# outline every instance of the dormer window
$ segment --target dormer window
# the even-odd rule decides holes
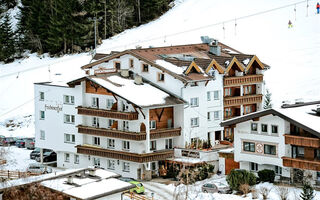
[[[142,72],[148,72],[149,71],[149,67],[148,64],[142,64]]]
[[[116,68],[118,70],[122,69],[121,68],[121,63],[117,61],[115,61],[114,64],[114,68]]]
[[[163,73],[158,73],[158,81],[164,81],[164,80],[165,76],[164,78],[165,74]]]

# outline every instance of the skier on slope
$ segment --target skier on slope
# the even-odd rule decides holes
[[[316,6],[317,12],[318,15],[320,12],[320,6],[319,1]]]
[[[292,22],[291,21],[290,19],[288,23],[288,28],[292,28],[293,26]]]

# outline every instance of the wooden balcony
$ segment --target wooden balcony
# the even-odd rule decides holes
[[[309,170],[320,171],[320,161],[318,160],[309,160],[301,158],[296,158],[282,157],[283,162],[283,166],[288,167],[303,169]]]
[[[83,115],[95,116],[102,117],[118,119],[127,120],[137,120],[138,118],[138,113],[136,112],[123,112],[111,110],[107,110],[101,109],[92,108],[82,107],[80,106],[75,108],[79,109],[78,110],[78,114]]]
[[[255,75],[250,75],[235,77],[225,77],[224,80],[224,86],[236,86],[250,84],[260,83],[263,82],[263,76],[262,74],[259,74]]]
[[[320,138],[315,138],[299,136],[287,134],[285,134],[285,144],[287,144],[299,146],[309,147],[316,148],[320,148]]]
[[[261,103],[263,95],[261,94],[258,94],[254,95],[239,96],[233,97],[225,97],[224,100],[224,106],[237,106],[245,104],[250,104]]]
[[[134,140],[139,141],[146,140],[146,133],[144,132],[140,133],[125,131],[117,130],[102,128],[98,128],[79,125],[78,128],[78,133],[93,135],[109,137],[113,138],[117,138],[130,140]],[[181,134],[181,128],[173,128],[169,129],[161,129],[151,130],[150,133],[150,139],[154,139],[171,137],[180,136]]]
[[[156,161],[165,160],[165,159],[173,157],[174,153],[174,150],[166,150],[158,151],[150,153],[145,153],[141,154],[128,152],[124,151],[120,151],[108,149],[101,148],[87,145],[78,145],[76,146],[77,150],[77,153],[81,154],[85,154],[87,155],[104,157],[108,158],[124,160],[141,163]]]

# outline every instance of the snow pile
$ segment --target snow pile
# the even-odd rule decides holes
[[[26,171],[28,166],[32,163],[36,163],[36,161],[30,159],[30,154],[32,150],[28,150],[24,148],[18,148],[14,146],[10,146],[12,147],[3,147],[1,148],[1,152],[5,151],[4,155],[4,159],[6,159],[7,163],[4,165],[0,165],[0,169],[2,170],[21,171]]]
[[[33,115],[28,115],[26,116],[19,116],[11,118],[5,119],[4,121],[0,122],[0,134],[6,137],[34,137],[34,119]]]
[[[174,73],[182,75],[187,67],[179,67],[175,65],[173,65],[173,64],[163,60],[157,60],[155,61],[156,63],[157,64]]]
[[[138,85],[134,83],[134,80],[127,79],[114,75],[107,78],[111,81],[111,82],[98,78],[92,78],[93,81],[106,88],[110,90],[132,102],[137,105],[142,106],[147,106],[166,103],[165,102],[165,98],[169,97],[169,95],[161,90],[150,85],[151,84],[143,83],[142,85]],[[118,86],[112,83],[116,83],[122,86]],[[149,94],[146,97],[145,94]]]
[[[249,64],[250,60],[251,59],[247,58],[241,62],[243,63],[243,64],[247,66]]]

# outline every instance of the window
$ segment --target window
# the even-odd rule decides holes
[[[128,141],[122,141],[122,148],[125,150],[130,150],[130,142]]]
[[[94,158],[93,161],[93,165],[96,167],[100,167],[100,158]]]
[[[64,104],[74,104],[74,96],[65,95],[64,94],[63,99]]]
[[[44,101],[44,92],[39,92],[39,98],[40,96],[39,100],[41,101]]]
[[[243,149],[244,151],[255,152],[255,143],[249,142],[244,142],[243,145]]]
[[[219,100],[219,91],[214,91],[213,95],[214,93],[213,97],[214,95],[214,100]]]
[[[224,89],[225,95],[223,96],[231,96],[231,88],[226,88]]]
[[[156,120],[151,120],[149,123],[150,129],[156,129]]]
[[[108,139],[108,148],[115,148],[115,140],[113,139]]]
[[[79,155],[76,155],[75,153],[74,158],[74,162],[75,164],[79,164]]]
[[[191,107],[198,107],[199,105],[198,98],[196,97],[197,98],[192,98],[190,99],[190,103]]]
[[[276,146],[274,145],[269,145],[265,144],[264,147],[264,154],[275,155],[276,155]]]
[[[214,111],[214,120],[219,120],[220,118],[220,111]]]
[[[129,63],[131,69],[132,68],[134,67],[134,60],[133,59],[129,59]]]
[[[165,77],[165,74],[163,73],[158,73],[158,81],[164,81]]]
[[[252,94],[253,93],[252,88],[252,86],[244,86],[244,94],[247,95]]]
[[[93,137],[93,145],[100,145],[100,138],[98,137]]]
[[[93,117],[92,120],[92,126],[95,127],[99,127],[99,118],[97,117]]]
[[[253,171],[258,171],[258,164],[256,163],[250,162],[250,170]]]
[[[224,130],[225,134],[226,139],[227,138],[230,138],[232,134],[232,128],[225,128],[225,132]]]
[[[151,165],[151,170],[154,171],[156,170],[156,162],[152,162]]]
[[[69,162],[70,160],[70,154],[68,153],[66,153],[64,154],[65,162]]]
[[[304,158],[304,147],[302,147],[292,146],[292,157],[295,158],[300,157]]]
[[[268,131],[268,125],[266,124],[261,124],[261,132],[267,133]]]
[[[112,127],[113,123],[114,125],[115,120],[109,119],[108,122],[108,128]]]
[[[107,99],[107,109],[111,109],[114,103],[114,100],[112,99]]]
[[[207,120],[210,121],[212,120],[212,114],[214,113],[210,112],[207,112]]]
[[[45,140],[45,131],[44,130],[40,130],[40,140]]]
[[[113,160],[108,160],[108,163],[107,168],[110,169],[114,170],[115,168],[115,161]]]
[[[99,98],[96,97],[92,97],[92,107],[97,108],[99,107]]]
[[[165,149],[172,149],[173,147],[173,139],[166,139],[165,142]]]
[[[45,118],[45,111],[40,111],[40,120],[44,120]]]
[[[150,141],[150,150],[156,150],[156,140],[152,140],[154,141]]]
[[[64,142],[67,143],[75,143],[75,135],[73,134],[66,134],[65,132],[64,137]]]
[[[252,112],[252,106],[245,106],[245,114],[248,114]]]
[[[114,68],[116,68],[118,70],[122,69],[121,68],[121,63],[117,61],[115,62],[114,63]]]
[[[126,162],[123,162],[123,171],[126,172],[130,172],[130,163]]]
[[[66,114],[64,116],[64,123],[67,123],[74,124],[75,120],[75,116],[74,115],[70,115]]]
[[[281,177],[282,173],[282,168],[278,166],[275,166],[275,173],[276,175],[280,175]]]
[[[196,118],[191,118],[191,127],[198,127],[199,125],[199,118],[198,117]]]
[[[148,72],[149,66],[148,68],[148,64],[143,64],[142,67],[142,72]]]
[[[258,130],[258,124],[256,123],[252,123],[251,126],[251,131],[253,132],[257,132]]]
[[[211,101],[211,96],[212,92],[210,91],[208,91],[207,94],[207,101]]]
[[[278,134],[278,126],[274,125],[271,125],[271,129],[273,134]]]
[[[123,121],[123,130],[125,131],[129,131],[129,121]]]
[[[230,108],[226,108],[225,111],[225,117],[227,118],[232,116],[232,109]]]

